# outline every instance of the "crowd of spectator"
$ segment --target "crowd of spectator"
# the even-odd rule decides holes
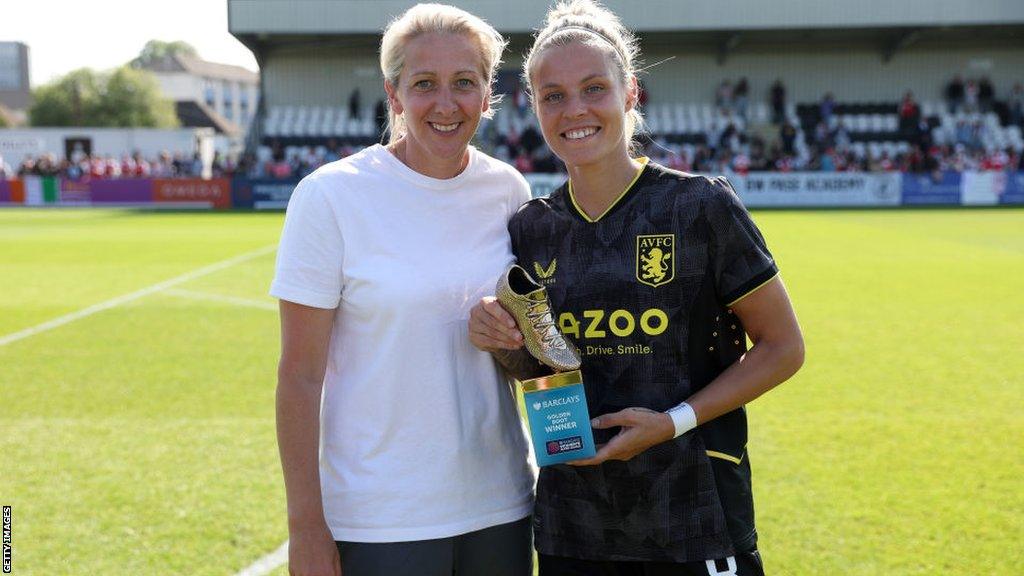
[[[727,173],[815,171],[820,172],[885,172],[934,173],[938,171],[983,171],[1024,170],[1024,156],[1012,149],[987,151],[976,149],[971,151],[960,145],[935,145],[925,148],[913,146],[903,152],[892,153],[883,150],[876,155],[858,155],[853,149],[831,146],[823,148],[811,147],[811,154],[804,156],[784,152],[779,145],[766,146],[762,138],[754,137],[747,151],[716,150],[700,144],[691,148],[663,142],[652,142],[645,148],[645,154],[653,160],[670,168],[688,172]]]
[[[71,158],[59,158],[51,153],[26,157],[17,167],[12,167],[0,157],[0,178],[11,178],[23,176],[57,176],[71,180],[92,179],[200,177],[206,176],[204,162],[198,153],[192,154],[165,151],[154,157],[147,158],[138,152],[117,157],[110,155],[77,153]],[[239,169],[238,163],[218,152],[214,157],[209,174],[213,177],[230,177]]]
[[[992,146],[994,130],[1001,128],[983,120],[985,115],[997,110],[1008,125],[1024,126],[1024,87],[1017,82],[1002,101],[996,99],[996,89],[987,77],[965,80],[956,75],[945,88],[946,108],[956,123],[939,128],[934,117],[926,117],[913,93],[907,90],[897,105],[898,141],[884,147],[855,142],[850,128],[837,112],[838,103],[833,92],[825,93],[817,106],[817,123],[805,132],[791,110],[787,112],[787,86],[777,79],[765,94],[770,112],[771,131],[750,129],[750,85],[746,78],[720,81],[712,95],[720,122],[705,128],[698,141],[686,144],[658,135],[643,134],[638,151],[669,167],[691,172],[807,171],[883,171],[932,172],[938,170],[1024,170],[1024,159],[1018,149]],[[208,174],[217,177],[241,174],[256,178],[299,179],[323,165],[355,153],[362,146],[331,140],[319,145],[285,147],[276,141],[236,160],[217,154],[208,172],[198,155],[164,152],[151,159],[136,153],[119,157],[97,155],[58,160],[52,153],[30,158],[13,168],[0,160],[0,178],[27,175],[57,175],[68,178],[196,177]],[[484,121],[474,144],[523,172],[564,173],[564,167],[543,141],[524,91],[516,89],[506,100],[513,122]],[[362,104],[358,89],[350,95],[348,105],[357,113]],[[644,89],[641,110],[649,97]]]

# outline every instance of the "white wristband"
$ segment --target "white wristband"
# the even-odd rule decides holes
[[[672,419],[675,430],[674,437],[678,437],[683,434],[696,427],[697,423],[696,413],[688,403],[684,402],[670,409],[666,412]]]

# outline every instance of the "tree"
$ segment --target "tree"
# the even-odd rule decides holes
[[[31,125],[36,126],[144,127],[169,128],[178,126],[173,103],[161,98],[158,85],[152,74],[124,66],[109,73],[99,73],[87,68],[76,70],[50,83],[33,90],[33,103],[30,109]]]
[[[33,102],[29,112],[32,126],[86,126],[92,123],[88,120],[93,114],[100,96],[100,79],[92,69],[82,68],[73,71],[47,84],[33,90]]]
[[[129,63],[134,68],[142,68],[148,65],[174,55],[181,55],[193,57],[198,57],[198,52],[193,46],[186,42],[180,41],[165,42],[160,40],[150,40],[145,45],[138,56]]]
[[[176,127],[178,123],[173,103],[162,98],[157,81],[150,73],[124,66],[115,70],[106,81],[104,97],[99,100],[96,112],[96,120],[103,126],[126,127]]]

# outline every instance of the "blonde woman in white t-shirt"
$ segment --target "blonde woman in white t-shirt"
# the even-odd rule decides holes
[[[515,170],[468,145],[482,117],[490,114],[492,83],[505,42],[491,26],[460,9],[433,4],[414,7],[387,27],[381,44],[381,65],[388,102],[391,140],[319,169],[298,184],[288,208],[271,293],[280,299],[282,346],[277,393],[278,436],[288,503],[290,573],[297,576],[477,574],[518,576],[532,574],[531,513],[534,477],[510,385],[490,356],[470,345],[466,325],[471,306],[493,289],[493,281],[513,261],[506,226],[511,215],[529,196],[528,184]]]

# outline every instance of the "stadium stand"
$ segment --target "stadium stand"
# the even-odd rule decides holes
[[[950,112],[944,103],[933,101],[916,102],[908,92],[909,101],[877,102],[835,101],[788,103],[783,106],[781,124],[774,124],[772,106],[766,101],[745,102],[739,107],[733,101],[649,103],[644,109],[646,129],[641,141],[644,153],[671,167],[688,170],[780,170],[928,171],[934,169],[985,169],[993,166],[1018,167],[1024,147],[1020,119],[1010,114],[1011,102],[994,100],[991,112]],[[381,127],[368,108],[351,118],[348,107],[272,106],[264,120],[262,145],[258,147],[250,175],[286,178],[301,177],[323,163],[337,159],[382,138]],[[533,113],[512,104],[514,97],[511,93],[492,119],[481,124],[477,145],[525,172],[558,172],[562,167],[544,145]]]

